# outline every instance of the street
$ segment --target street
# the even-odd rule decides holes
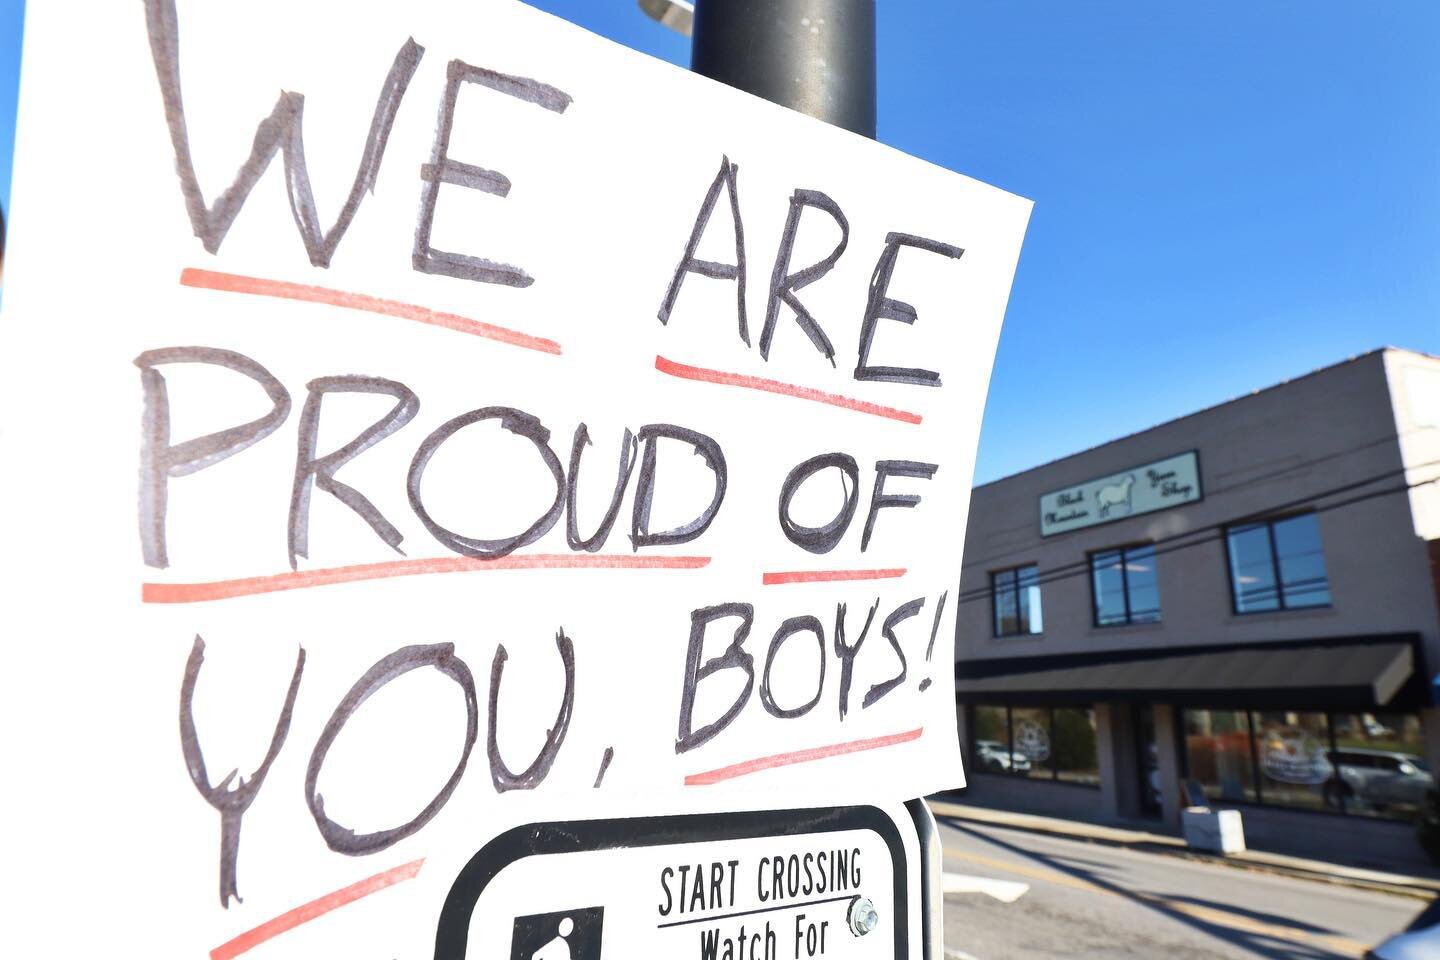
[[[945,896],[945,957],[950,960],[1048,960],[1055,958],[1184,958],[1188,960],[1234,960],[1263,957],[1308,960],[1361,957],[1365,950],[1407,925],[1426,905],[1420,900],[1096,844],[974,823],[940,820],[949,888],[996,888],[990,892],[951,892]]]

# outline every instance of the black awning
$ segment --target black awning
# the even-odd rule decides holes
[[[1042,704],[1075,703],[1114,700],[1171,702],[1184,705],[1290,709],[1340,709],[1344,710],[1407,709],[1423,705],[1423,683],[1417,684],[1415,644],[1409,640],[1393,639],[1388,642],[1269,644],[1211,650],[1189,648],[1179,651],[1148,650],[1101,655],[1087,663],[1060,657],[1006,661],[1007,670],[984,669],[980,661],[981,675],[958,675],[967,672],[957,666],[956,692],[963,700]]]

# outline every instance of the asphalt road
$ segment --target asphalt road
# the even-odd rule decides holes
[[[1366,949],[1407,925],[1426,905],[1415,899],[1303,880],[991,826],[941,820],[946,870],[953,886],[986,886],[992,879],[1009,882],[994,885],[1001,895],[1015,896],[1015,881],[1030,888],[1009,904],[983,892],[948,893],[945,898],[945,960],[1115,960],[1119,958],[1218,960],[1258,958],[1317,960],[1361,957]]]

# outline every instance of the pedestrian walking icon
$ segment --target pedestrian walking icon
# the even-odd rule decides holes
[[[601,938],[604,907],[590,907],[580,909],[517,917],[514,922],[510,960],[599,960],[601,953]]]

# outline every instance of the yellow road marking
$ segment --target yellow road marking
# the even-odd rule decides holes
[[[945,856],[1036,880],[1074,889],[1136,901],[1205,922],[1237,931],[1267,936],[1292,942],[1316,945],[1350,957],[1362,958],[1368,946],[1343,936],[1314,933],[1291,926],[1262,921],[1223,909],[1198,905],[1141,892],[1111,889],[1063,872],[1030,865],[1013,863],[984,855],[960,851],[947,847],[943,849]]]

